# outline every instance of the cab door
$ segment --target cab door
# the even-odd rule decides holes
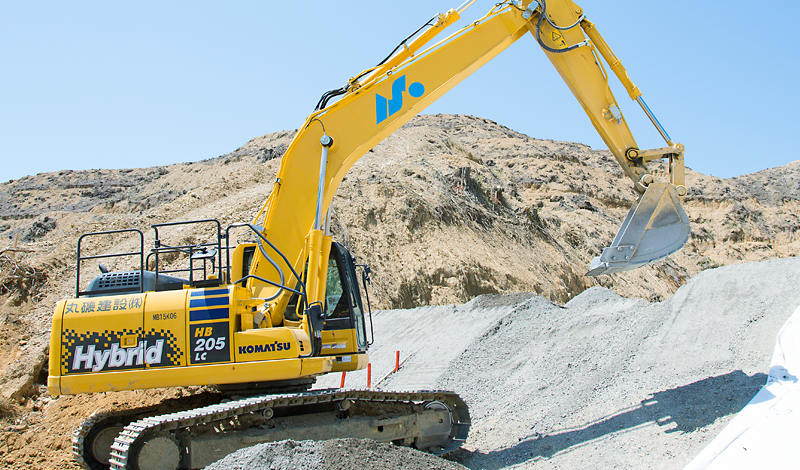
[[[330,344],[329,348],[323,347],[323,354],[337,354],[336,349],[344,349],[343,342],[336,342],[341,339],[345,342],[354,341],[358,352],[367,351],[366,331],[360,292],[357,281],[352,255],[338,243],[333,241],[329,259],[324,310],[325,314],[325,321],[324,332],[330,332],[331,340],[322,342]]]

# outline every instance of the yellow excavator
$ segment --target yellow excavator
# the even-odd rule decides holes
[[[272,192],[252,222],[223,227],[214,219],[154,224],[154,247],[145,253],[143,232],[134,229],[88,233],[78,239],[76,297],[57,303],[52,324],[48,386],[52,396],[152,388],[209,385],[217,388],[220,400],[200,407],[178,402],[173,413],[159,414],[148,408],[93,414],[74,430],[73,450],[76,460],[87,469],[201,468],[244,446],[284,439],[368,438],[412,446],[439,454],[455,450],[467,437],[470,421],[466,404],[454,393],[445,391],[383,392],[372,390],[309,390],[318,375],[366,368],[368,361],[368,333],[362,299],[369,268],[357,266],[352,255],[329,236],[330,209],[334,194],[349,169],[360,157],[473,72],[530,32],[571,90],[639,194],[612,243],[590,264],[588,275],[615,273],[647,265],[681,248],[689,236],[689,222],[681,206],[684,188],[684,146],[673,142],[646,104],[617,58],[579,6],[569,0],[510,0],[495,5],[486,15],[430,46],[426,45],[464,12],[471,2],[436,16],[407,38],[379,64],[356,75],[341,88],[325,93],[282,157]],[[603,60],[662,135],[667,145],[657,149],[640,150],[608,85],[609,76]],[[84,285],[80,271],[101,259],[123,256],[138,259],[139,270],[110,272],[100,263],[100,274]],[[136,240],[139,249],[122,253],[85,254],[93,238],[110,236]],[[213,236],[202,243],[170,243],[169,232],[190,226]],[[646,164],[655,159],[669,159],[669,181],[656,181]]]

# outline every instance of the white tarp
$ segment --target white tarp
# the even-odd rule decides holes
[[[800,382],[797,378],[800,374],[800,307],[798,307],[779,332],[767,383],[751,401],[708,446],[687,465],[684,470],[718,470],[768,468],[800,468]]]

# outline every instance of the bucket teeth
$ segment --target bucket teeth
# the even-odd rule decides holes
[[[592,260],[587,276],[595,276],[626,271],[639,268],[665,257],[681,248],[688,239],[690,232],[689,220],[681,205],[675,186],[668,183],[652,183],[629,211],[611,245],[605,248],[600,256]]]

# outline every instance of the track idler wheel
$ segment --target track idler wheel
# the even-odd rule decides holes
[[[90,468],[108,468],[111,450],[110,448],[117,436],[123,431],[124,427],[120,424],[115,423],[104,426],[91,433],[86,439],[84,459]]]
[[[133,468],[140,470],[175,470],[179,468],[180,464],[181,449],[178,442],[168,433],[161,433],[149,439],[140,446],[134,458],[134,464]]]

